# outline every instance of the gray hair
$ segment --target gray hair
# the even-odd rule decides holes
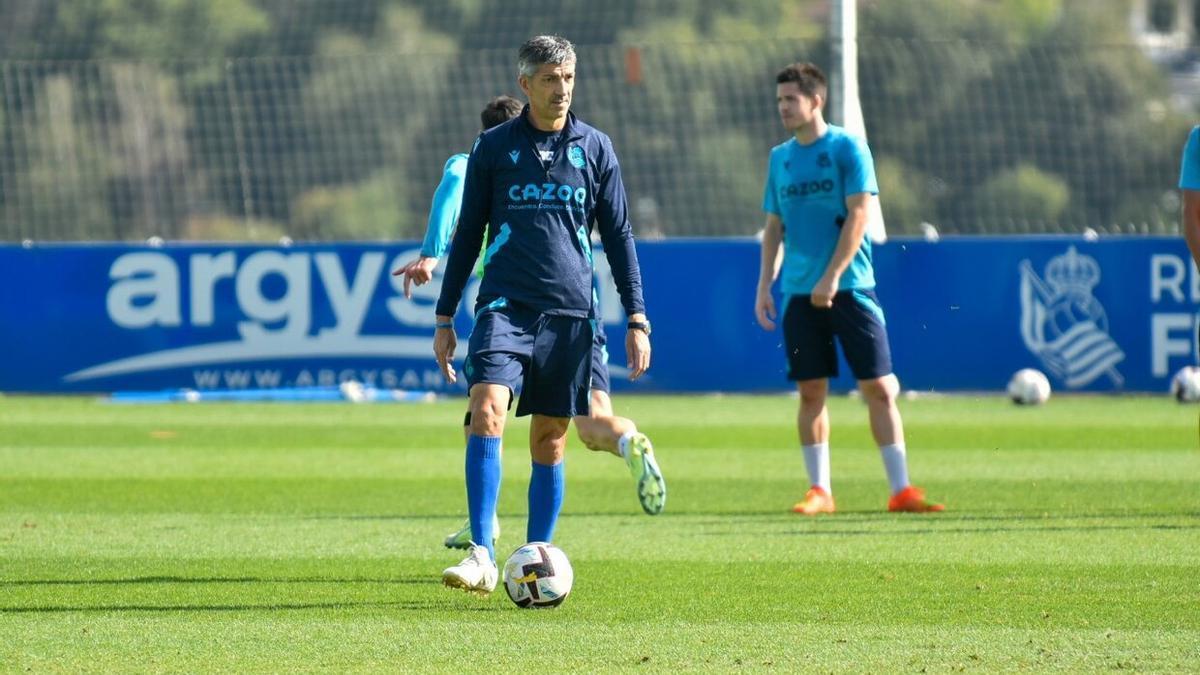
[[[576,62],[576,57],[574,47],[571,42],[564,38],[556,35],[542,35],[531,38],[521,46],[518,55],[518,68],[521,75],[531,77],[543,64],[552,64],[557,65]]]

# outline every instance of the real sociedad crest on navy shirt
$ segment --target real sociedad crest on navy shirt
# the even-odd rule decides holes
[[[584,152],[581,147],[572,145],[568,151],[568,158],[572,166],[579,169],[583,169],[586,165]]]

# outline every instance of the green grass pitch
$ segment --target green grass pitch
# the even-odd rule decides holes
[[[903,400],[912,476],[950,509],[936,516],[886,514],[886,483],[861,402],[843,398],[831,401],[833,477],[840,513],[810,520],[788,512],[806,487],[794,427],[794,397],[617,397],[617,408],[651,435],[670,487],[666,513],[643,516],[623,464],[610,455],[589,452],[572,436],[567,457],[567,496],[556,539],[576,567],[573,595],[557,610],[518,610],[500,590],[485,600],[441,587],[440,571],[462,557],[440,543],[463,519],[461,400],[426,405],[218,404],[124,406],[90,399],[0,397],[0,671],[501,671],[726,670],[829,671],[1194,670],[1200,668],[1200,464],[1196,409],[1165,398],[1060,397],[1039,409],[1016,408],[997,396]],[[525,419],[509,423],[500,508],[504,554],[523,542],[528,462]]]

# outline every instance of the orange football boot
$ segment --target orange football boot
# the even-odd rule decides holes
[[[835,513],[835,505],[833,497],[821,487],[817,486],[812,486],[808,491],[802,501],[795,504],[792,509],[794,513],[806,515],[814,515],[824,513]]]
[[[944,504],[933,503],[927,500],[923,489],[915,486],[909,485],[889,498],[888,507],[889,512],[906,512],[917,513],[940,512],[945,510]]]

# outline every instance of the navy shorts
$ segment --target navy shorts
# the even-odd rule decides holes
[[[608,356],[606,336],[603,327],[593,321],[592,326],[594,336],[592,356],[591,389],[607,392],[611,392],[608,365]]]
[[[836,292],[830,309],[820,309],[813,306],[809,295],[790,295],[782,320],[788,361],[788,380],[798,381],[836,377],[839,369],[834,341],[835,335],[856,380],[875,379],[892,373],[891,357],[883,313],[874,291],[857,289]]]
[[[484,310],[476,319],[464,368],[469,387],[481,383],[505,385],[513,394],[520,393],[516,416],[535,414],[557,417],[589,415],[594,346],[591,322],[586,319],[543,314],[534,309],[510,306]]]

